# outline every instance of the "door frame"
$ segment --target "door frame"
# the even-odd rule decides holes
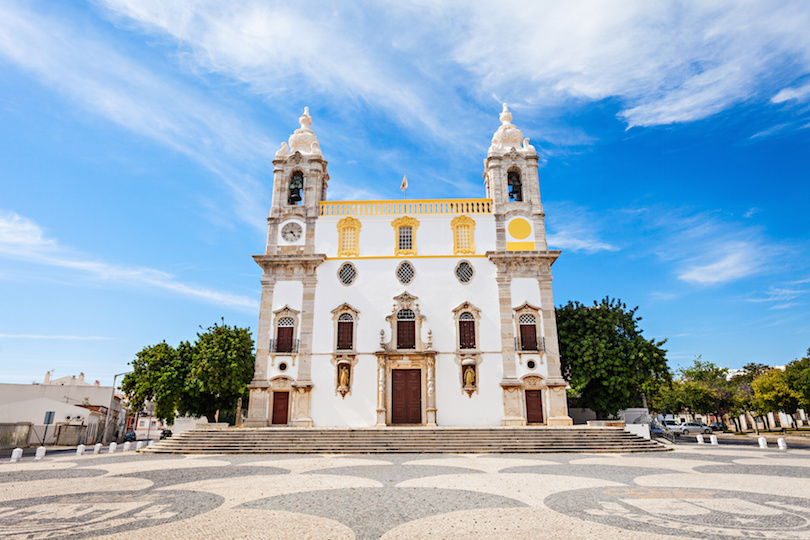
[[[530,374],[521,378],[523,391],[521,392],[522,402],[522,411],[527,424],[528,424],[528,416],[526,396],[526,390],[540,390],[540,399],[543,416],[543,423],[534,423],[531,425],[548,425],[548,388],[545,383],[545,379],[541,376],[534,374]]]
[[[422,351],[410,353],[399,352],[395,354],[384,352],[378,353],[378,383],[377,426],[436,426],[436,419],[435,392],[436,388],[435,375],[435,352]],[[420,382],[421,386],[421,424],[392,424],[392,394],[393,390],[392,373],[394,369],[417,369],[421,370]]]

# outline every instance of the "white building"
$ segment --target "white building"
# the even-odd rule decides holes
[[[48,371],[42,383],[25,384],[0,383],[0,424],[31,423],[30,443],[54,444],[59,440],[85,442],[101,442],[104,437],[104,426],[107,426],[107,439],[114,440],[116,433],[122,436],[126,420],[126,411],[119,396],[113,397],[113,388],[100,385],[98,381],[86,383],[84,374],[51,379]],[[45,427],[45,418],[47,412],[52,412],[52,425]],[[112,400],[111,414],[106,414]],[[61,431],[61,438],[56,438]]]
[[[255,370],[246,425],[345,426],[353,427],[399,425],[483,426],[536,424],[571,425],[560,367],[550,268],[561,252],[548,250],[539,188],[537,152],[511,122],[512,117],[505,104],[484,163],[485,199],[454,199],[375,201],[327,201],[328,171],[306,109],[300,120],[301,125],[275,155],[273,196],[265,254],[253,257],[263,270]]]

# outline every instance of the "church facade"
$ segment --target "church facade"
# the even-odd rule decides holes
[[[512,116],[505,104],[483,166],[486,198],[371,201],[327,201],[328,170],[306,109],[299,126],[274,157],[273,197],[264,255],[253,256],[263,271],[254,379],[251,383],[247,426],[366,427],[398,425],[427,426],[570,425],[563,377],[561,373],[550,268],[561,252],[548,250],[539,187],[537,152],[511,122]]]

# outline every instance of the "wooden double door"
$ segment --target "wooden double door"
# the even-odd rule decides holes
[[[392,424],[422,424],[422,398],[421,369],[393,369],[392,374],[392,403],[391,420]]]

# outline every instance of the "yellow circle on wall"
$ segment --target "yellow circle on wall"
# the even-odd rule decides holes
[[[524,219],[520,218],[516,218],[511,221],[508,226],[508,230],[511,236],[516,239],[521,240],[527,238],[531,232],[531,225]]]

